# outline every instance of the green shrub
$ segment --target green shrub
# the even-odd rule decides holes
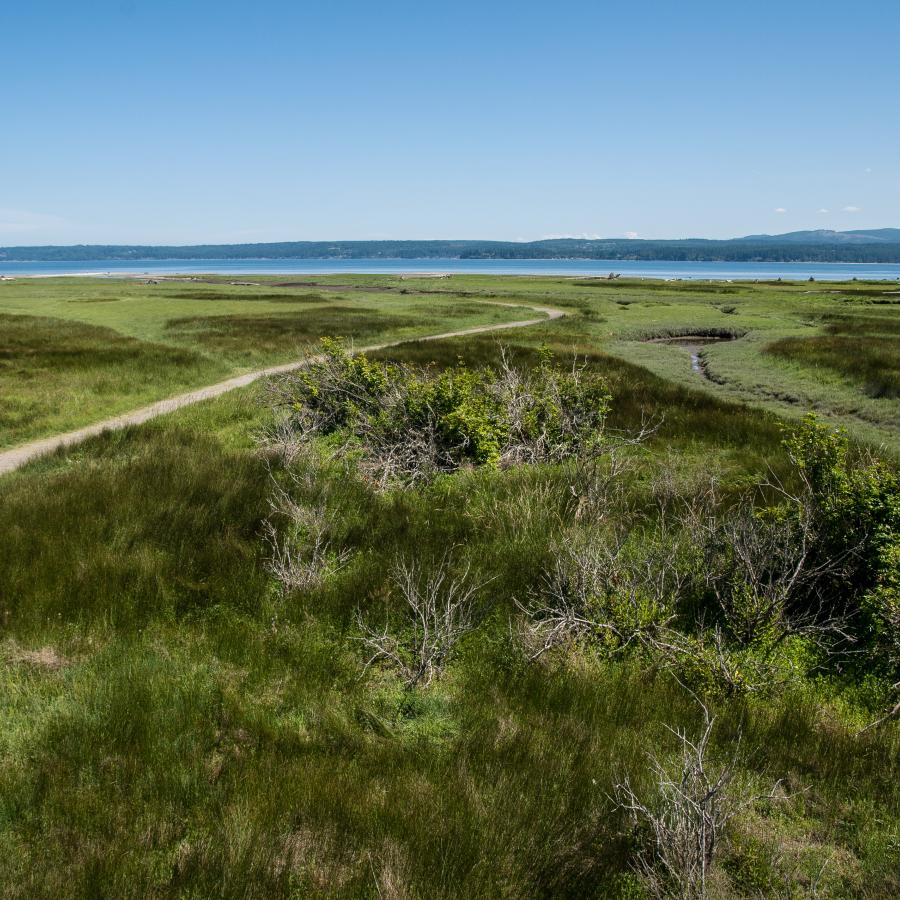
[[[526,653],[534,659],[557,645],[588,644],[604,653],[638,650],[704,694],[768,694],[816,670],[845,671],[849,663],[896,682],[900,647],[900,497],[896,474],[872,457],[851,453],[845,436],[808,418],[786,435],[784,442],[794,470],[788,482],[758,484],[759,492],[725,506],[716,487],[685,502],[686,510],[661,510],[657,519],[638,516],[630,527],[618,509],[618,533],[609,538],[608,526],[580,528],[555,547],[556,564],[545,568],[543,583],[519,610],[526,615],[521,633]]]
[[[323,340],[323,355],[312,360],[300,374],[288,376],[274,386],[276,405],[288,413],[279,424],[278,439],[289,444],[301,445],[328,436],[339,455],[356,456],[361,472],[379,486],[416,484],[465,467],[504,467],[521,463],[558,462],[570,456],[596,452],[602,445],[602,436],[611,398],[602,377],[575,365],[566,371],[553,362],[550,352],[542,351],[540,365],[523,372],[511,367],[504,353],[499,371],[488,368],[473,369],[460,362],[436,375],[427,369],[368,361],[364,356],[349,354],[341,340]]]
[[[846,562],[839,575],[829,575],[816,585],[816,602],[823,600],[835,611],[848,616],[854,637],[876,665],[890,667],[896,679],[900,641],[900,482],[895,471],[868,455],[851,454],[846,435],[819,423],[814,415],[810,415],[786,437],[785,445],[801,479],[816,526],[817,542],[811,550],[814,565],[824,566],[830,559],[842,558]]]

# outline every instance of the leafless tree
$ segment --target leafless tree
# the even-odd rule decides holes
[[[473,628],[476,622],[476,603],[479,592],[484,585],[472,581],[468,564],[456,576],[452,575],[451,558],[447,553],[432,570],[426,574],[418,562],[399,561],[393,569],[392,581],[406,607],[402,625],[393,625],[389,619],[379,628],[373,627],[359,611],[357,621],[363,643],[370,655],[365,669],[382,659],[398,669],[407,688],[428,685],[442,673],[459,639]]]
[[[597,640],[613,652],[621,652],[633,645],[651,645],[664,638],[674,617],[675,601],[686,583],[682,570],[677,564],[677,550],[672,543],[658,542],[652,546],[645,546],[641,554],[630,552],[628,532],[585,539],[566,536],[557,545],[553,567],[545,573],[542,584],[526,602],[515,601],[523,617],[519,631],[530,659],[535,660],[556,646],[581,640]]]
[[[265,537],[270,549],[268,561],[269,570],[281,584],[284,591],[313,589],[344,566],[351,555],[348,550],[335,550],[329,537],[332,523],[324,504],[306,505],[299,502],[273,478],[270,502],[272,514],[264,523]]]
[[[274,456],[283,468],[288,469],[296,466],[297,462],[304,457],[308,456],[311,448],[309,442],[300,438],[294,425],[287,416],[278,412],[260,433],[258,443],[266,458],[270,459]]]
[[[614,798],[619,808],[629,813],[636,825],[649,829],[649,841],[639,856],[638,869],[654,897],[676,896],[685,900],[701,900],[707,896],[708,878],[729,821],[745,804],[729,791],[735,772],[736,756],[717,769],[710,765],[709,746],[715,720],[701,702],[704,720],[698,737],[690,738],[685,731],[668,729],[678,739],[680,754],[674,762],[651,757],[655,788],[653,797],[641,797],[627,778],[615,788]]]

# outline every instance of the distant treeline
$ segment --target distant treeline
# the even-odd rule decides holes
[[[0,248],[0,260],[13,261],[152,260],[193,259],[428,259],[588,259],[684,261],[900,263],[900,243],[878,243],[834,244],[781,242],[770,239],[758,242],[746,239],[722,240],[691,239],[681,240],[605,240],[556,239],[531,242],[508,242],[469,240],[292,242],[223,245],[163,246],[87,245]]]

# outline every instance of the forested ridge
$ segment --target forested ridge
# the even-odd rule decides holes
[[[768,236],[727,240],[688,239],[682,240],[555,239],[530,242],[510,242],[477,240],[377,241],[332,241],[170,246],[91,245],[18,247],[0,248],[0,261],[28,261],[210,259],[557,259],[652,260],[686,261],[900,263],[900,242],[874,241],[870,243],[816,242],[812,236],[809,243]]]

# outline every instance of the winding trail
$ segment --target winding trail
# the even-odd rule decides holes
[[[0,452],[0,475],[14,471],[29,462],[64,447],[75,445],[104,432],[141,424],[149,420],[201,401],[217,397],[229,391],[246,386],[261,378],[297,370],[318,357],[313,357],[290,363],[267,367],[165,399],[129,412],[112,417],[82,428],[37,440]],[[551,307],[491,301],[481,301],[491,305],[527,309],[544,314],[545,318],[536,318],[474,327],[437,334],[412,337],[359,348],[356,352],[371,352],[410,343],[439,340],[537,325],[564,316],[566,312]]]

